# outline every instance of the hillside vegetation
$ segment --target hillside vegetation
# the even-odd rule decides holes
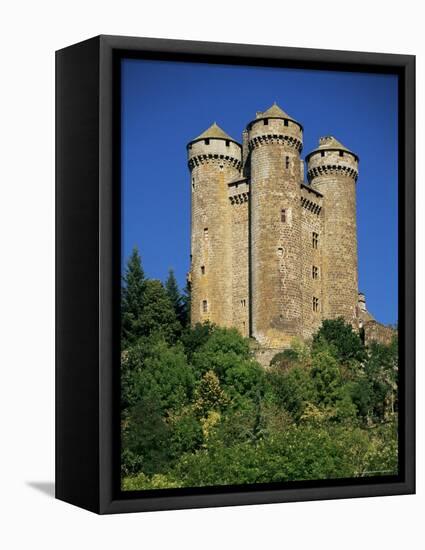
[[[341,319],[325,321],[309,345],[295,341],[291,348],[275,356],[268,369],[263,369],[252,356],[249,342],[234,329],[224,329],[208,324],[189,326],[190,292],[180,293],[171,270],[166,284],[145,277],[138,252],[134,250],[127,266],[122,289],[122,359],[121,364],[122,486],[123,490],[133,490],[342,478],[397,474],[397,389],[398,359],[397,340],[388,346],[374,344],[366,349],[357,334]]]

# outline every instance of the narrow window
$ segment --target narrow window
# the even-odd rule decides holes
[[[203,300],[202,303],[202,309],[204,313],[208,312],[208,304],[207,300]]]
[[[339,151],[339,155],[340,157],[344,157],[344,152],[343,151]]]
[[[317,297],[313,297],[313,310],[314,312],[318,312],[319,310],[319,301]]]
[[[205,139],[205,141],[204,139],[205,145],[209,145],[210,140],[209,139]]]
[[[192,182],[192,190],[195,190],[195,180],[193,177]]]
[[[201,267],[201,274],[204,275],[205,275],[205,267],[203,264]]]
[[[317,249],[318,247],[318,240],[319,236],[318,233],[314,232],[312,234],[312,245],[314,249]]]
[[[268,125],[268,119],[264,119],[263,121],[264,125]]]
[[[318,279],[318,267],[316,266],[312,266],[312,278],[314,279]]]
[[[290,163],[289,156],[286,156],[285,159],[285,165],[286,169],[289,169]]]
[[[247,300],[243,299],[242,298],[241,303],[242,308],[245,308],[246,306],[246,301]]]
[[[229,147],[230,145],[230,141],[228,140],[225,141],[226,147]]]
[[[281,209],[281,221],[282,223],[286,223],[286,209]]]
[[[278,247],[277,252],[279,256],[283,256],[283,248],[279,248]]]
[[[324,157],[325,155],[325,151],[321,151],[321,157]]]
[[[284,126],[288,126],[288,120],[285,119],[284,122]]]
[[[208,238],[208,228],[204,228],[204,239],[207,240]]]

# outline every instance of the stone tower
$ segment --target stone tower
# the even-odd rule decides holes
[[[290,343],[291,339],[302,334],[301,239],[301,193],[300,189],[301,175],[300,153],[302,149],[302,126],[275,104],[265,112],[258,112],[256,118],[248,126],[248,138],[250,154],[250,236],[251,334],[262,345],[268,348],[277,348]]]
[[[358,176],[358,157],[332,136],[320,138],[318,148],[309,153],[306,158],[308,169],[307,173],[309,182],[313,188],[320,192],[323,196],[324,205],[323,226],[320,245],[322,249],[322,280],[323,289],[322,318],[329,319],[341,316],[347,321],[358,327],[357,312],[358,294],[357,245],[356,210],[356,183]]]
[[[367,310],[364,295],[358,293],[356,208],[356,183],[358,176],[358,157],[333,137],[320,138],[318,147],[306,156],[308,184],[304,182],[304,162],[300,157],[303,144],[303,127],[275,104],[264,112],[258,112],[243,133],[242,146],[215,124],[188,144],[188,158],[191,175],[192,202],[191,265],[191,324],[208,320],[221,326],[237,328],[243,336],[253,337],[257,341],[256,356],[261,363],[267,364],[276,352],[290,346],[294,336],[307,341],[315,334],[324,319],[342,317],[356,329],[362,329],[366,341],[379,338],[383,341],[392,337],[392,329],[379,324]]]
[[[191,209],[192,213],[191,220],[191,315],[192,323],[203,322],[208,320],[218,325],[228,327],[232,326],[233,317],[232,306],[232,237],[231,214],[228,195],[228,182],[239,178],[242,161],[241,145],[224,132],[216,123],[188,144],[188,162],[191,173]]]

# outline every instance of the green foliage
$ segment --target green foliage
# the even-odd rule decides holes
[[[180,293],[176,278],[175,279],[174,270],[170,269],[165,285],[166,292],[174,310],[176,318],[182,326],[185,322],[185,315],[184,308],[183,297]]]
[[[190,317],[191,305],[191,288],[190,283],[191,282],[187,281],[181,299],[182,306],[181,315],[181,322],[183,327],[189,327],[191,321]]]
[[[141,259],[137,248],[134,248],[128,261],[123,279],[121,302],[121,313],[122,341],[125,347],[129,342],[133,341],[142,334],[140,325],[142,318],[144,301],[143,299],[146,281],[141,263]]]
[[[272,359],[270,363],[271,367],[277,366],[281,369],[289,369],[298,361],[299,357],[298,353],[294,349],[290,348],[275,355]]]
[[[341,319],[325,321],[310,346],[294,340],[291,348],[275,355],[269,369],[263,369],[253,358],[248,340],[242,337],[237,330],[217,327],[208,323],[189,326],[190,289],[181,297],[173,272],[170,271],[165,287],[158,281],[145,278],[136,249],[129,260],[123,282],[122,305],[123,319],[121,373],[122,469],[122,490],[141,490],[212,485],[274,482],[309,479],[329,479],[397,473],[397,393],[398,353],[396,340],[389,346],[373,345],[367,350],[353,329]]]
[[[357,361],[361,362],[365,360],[366,356],[366,350],[358,334],[353,329],[350,324],[347,323],[341,318],[333,320],[324,320],[319,330],[315,335],[313,339],[313,347],[320,347],[325,342],[330,346],[336,358],[342,363],[347,363],[351,361]]]

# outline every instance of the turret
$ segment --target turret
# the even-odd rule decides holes
[[[289,344],[293,337],[302,333],[302,297],[301,278],[302,270],[300,221],[301,217],[300,194],[301,168],[300,155],[303,137],[302,126],[275,104],[264,112],[258,112],[255,119],[248,124],[248,138],[250,153],[250,167],[251,189],[250,214],[251,256],[250,260],[251,286],[251,333],[263,346],[271,348]]]
[[[358,156],[348,149],[332,136],[320,138],[318,147],[306,156],[308,178],[310,185],[323,195],[324,212],[323,235],[318,236],[318,246],[322,248],[322,277],[323,291],[322,318],[331,318],[342,317],[357,327],[358,283],[357,259],[356,198],[356,183],[358,176]]]
[[[242,164],[242,155],[241,146],[215,123],[188,144],[188,163],[191,174],[191,208],[192,212],[191,245],[191,319],[193,324],[208,320],[221,326],[231,326],[232,322],[231,225],[227,183],[239,177]]]

